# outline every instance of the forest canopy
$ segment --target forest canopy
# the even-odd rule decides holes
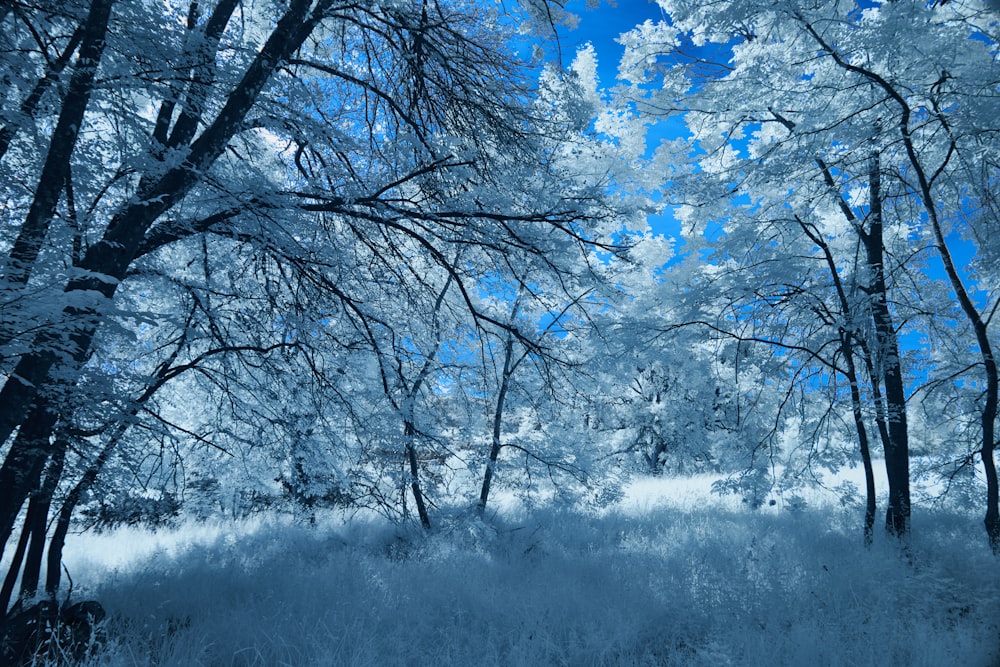
[[[866,470],[865,489],[839,488],[870,545],[879,510],[891,535],[906,540],[920,502],[952,503],[985,514],[986,540],[1000,554],[1000,513],[995,462],[998,392],[996,314],[1000,302],[998,9],[979,0],[857,2],[656,0],[662,15],[623,34],[617,82],[598,81],[594,47],[565,54],[555,42],[576,20],[557,0],[496,3],[477,0],[33,0],[0,2],[0,374],[0,553],[10,565],[1,596],[5,611],[60,592],[62,550],[68,531],[280,512],[311,519],[324,508],[370,513],[432,529],[447,517],[488,521],[498,492],[532,505],[607,506],[637,474],[712,473],[719,493],[738,493],[752,509],[855,464]],[[877,496],[874,461],[883,461],[889,494]],[[914,497],[911,485],[936,482],[940,498]],[[674,220],[676,235],[649,221]]]

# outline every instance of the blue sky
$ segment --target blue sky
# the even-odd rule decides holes
[[[560,41],[564,63],[569,64],[579,47],[591,42],[596,52],[598,60],[598,71],[601,87],[615,86],[618,64],[623,53],[623,46],[615,41],[619,35],[648,20],[658,21],[664,19],[660,7],[652,0],[618,0],[613,4],[607,0],[603,0],[597,9],[588,9],[586,0],[570,0],[565,7],[580,17],[579,25],[575,30],[560,30]],[[679,245],[683,243],[679,237],[679,225],[668,212],[664,215],[650,216],[649,221],[655,232],[674,238]],[[651,149],[666,128],[651,128],[649,139]]]
[[[606,0],[601,0],[600,8],[588,10],[586,0],[570,0],[566,8],[581,17],[578,29],[567,31],[562,31],[561,38],[564,59],[571,59],[577,48],[588,42],[592,43],[598,55],[600,79],[603,86],[613,86],[618,64],[624,48],[614,40],[622,33],[629,30],[648,19],[659,20],[663,17],[659,5],[649,0],[617,0],[614,6]]]
[[[615,5],[603,0],[598,8],[588,10],[586,0],[570,0],[565,7],[580,17],[579,27],[573,30],[560,29],[560,42],[563,65],[568,65],[578,48],[589,42],[594,46],[598,59],[598,71],[601,87],[615,86],[618,63],[623,53],[623,47],[615,41],[618,36],[649,19],[656,21],[664,18],[659,6],[652,0],[618,0]],[[650,216],[648,220],[654,232],[674,239],[677,251],[683,254],[683,241],[680,237],[680,226],[668,209],[663,214]],[[968,282],[968,263],[976,254],[976,246],[953,233],[947,238],[958,268]],[[928,252],[927,275],[936,280],[946,280],[940,259],[936,254]],[[651,129],[648,138],[651,147],[658,139],[677,131],[675,127],[662,125]],[[905,349],[920,348],[919,333],[915,332],[903,337],[900,342]],[[987,297],[984,291],[973,289],[973,295],[981,309]]]

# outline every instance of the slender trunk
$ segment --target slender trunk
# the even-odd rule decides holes
[[[870,171],[870,220],[868,230],[858,229],[865,248],[871,280],[869,290],[876,341],[876,348],[881,368],[880,377],[884,380],[888,439],[885,455],[889,494],[885,528],[893,535],[902,538],[908,535],[910,527],[910,501],[908,435],[904,383],[897,339],[888,302],[884,258],[882,205],[880,187],[880,159],[875,155],[872,159]]]
[[[985,526],[990,546],[994,554],[1000,555],[1000,496],[997,471],[994,455],[996,444],[995,426],[998,410],[998,394],[1000,390],[997,365],[988,333],[988,325],[973,303],[955,267],[936,215],[932,215],[931,219],[937,247],[953,289],[966,316],[973,328],[983,363],[986,385],[985,403],[980,416],[982,440],[981,455],[987,484]]]
[[[44,548],[48,505],[35,493],[29,501],[24,521],[21,527],[21,535],[18,545],[18,551],[21,551],[23,542],[27,548],[23,552],[20,586],[18,601],[19,606],[33,598],[37,590],[42,552]],[[8,575],[15,574],[13,567]]]
[[[435,301],[432,312],[435,341],[413,383],[407,390],[402,407],[404,426],[404,443],[410,476],[410,484],[421,523],[425,529],[430,529],[431,525],[424,498],[419,483],[419,465],[416,454],[415,437],[417,433],[414,415],[415,405],[423,385],[431,370],[441,345],[440,325],[438,316],[446,295],[453,281],[453,276],[449,275]],[[400,367],[400,379],[404,378]]]
[[[199,46],[196,53],[191,54],[192,70],[182,109],[169,138],[164,143],[169,147],[183,146],[192,140],[198,126],[203,120],[206,99],[215,75],[216,56],[222,35],[238,4],[238,0],[221,0],[216,6],[205,25],[204,38],[194,41]]]
[[[93,485],[126,428],[120,426],[117,433],[110,439],[73,488],[69,493],[61,506],[49,544],[46,566],[46,583],[45,588],[47,595],[54,598],[59,589],[61,573],[62,554],[72,517],[76,507]]]
[[[846,329],[862,351],[862,356],[871,385],[877,427],[884,452],[894,450],[887,424],[887,407],[881,390],[883,378],[877,373],[871,348],[858,333],[852,309],[828,245],[817,231],[798,219],[799,224],[810,238],[824,251],[829,269],[840,299],[845,319],[851,325]],[[871,247],[871,235],[865,233],[862,225],[843,196],[836,195],[837,204],[848,223],[855,229],[862,244],[865,248],[870,271],[880,277],[880,293],[883,305],[887,304],[882,252],[881,200],[877,201],[877,225],[877,247]],[[817,158],[816,163],[820,169],[825,182],[832,192],[836,192],[836,181],[831,170],[824,160]],[[879,185],[877,158],[873,165],[876,169],[872,177],[877,192]],[[873,304],[877,297],[870,286],[867,291],[869,304]],[[888,331],[892,333],[892,342],[896,343],[890,319]],[[872,271],[873,254],[879,271]],[[795,125],[777,116],[792,130]],[[873,217],[876,210],[873,196]]]
[[[46,541],[47,523],[53,495],[62,476],[67,446],[66,442],[57,442],[45,479],[40,489],[31,497],[25,522],[25,529],[30,531],[30,542],[23,568],[19,598],[23,600],[30,600],[36,595],[40,579],[44,548]]]
[[[410,473],[410,484],[416,506],[421,524],[426,529],[430,529],[431,525],[419,482],[419,467],[413,440],[416,432],[415,428],[412,422],[408,420],[405,422],[404,433],[406,440],[405,444]]]
[[[484,473],[480,496],[477,505],[477,511],[480,516],[484,515],[498,458],[502,447],[501,439],[503,414],[511,376],[513,371],[513,353],[514,343],[513,336],[508,335],[505,346],[502,376],[493,418],[492,431],[492,439],[488,459]]]
[[[852,336],[849,332],[841,331],[841,347],[847,368],[846,373],[850,386],[852,402],[852,411],[859,442],[859,447],[865,475],[866,501],[866,508],[864,520],[864,541],[867,547],[872,544],[876,511],[876,495],[874,473],[871,457],[867,430],[863,415],[861,394],[854,356]]]
[[[4,621],[8,615],[8,611],[14,590],[21,567],[30,535],[27,525],[24,525],[14,552],[0,593],[0,638],[3,634],[2,630]]]
[[[22,525],[19,539],[0,593],[0,614],[5,614],[8,609],[19,573],[21,573],[21,588],[18,598],[18,606],[23,601],[31,599],[36,594],[40,573],[41,558],[45,542],[46,525],[52,496],[61,476],[65,457],[65,448],[54,455],[41,488],[31,495],[26,515]]]
[[[20,107],[20,115],[22,120],[9,122],[0,129],[0,160],[5,155],[12,141],[26,121],[33,118],[44,94],[54,84],[58,82],[59,78],[85,34],[84,26],[80,26],[71,37],[66,47],[56,60],[50,64],[44,76],[37,82],[29,95],[25,98]]]
[[[982,455],[984,470],[987,481],[987,511],[984,519],[984,523],[993,554],[1000,555],[1000,505],[998,505],[998,483],[997,470],[994,457],[995,441],[990,439],[993,435],[993,422],[989,419],[994,419],[997,411],[996,398],[996,369],[994,364],[993,397],[993,405],[984,409],[982,417],[983,442]]]
[[[113,0],[93,0],[85,24],[83,38],[77,63],[42,168],[31,206],[9,253],[7,280],[12,287],[26,284],[45,238],[70,169],[70,160],[80,132],[102,54]]]
[[[983,432],[983,441],[982,456],[985,474],[987,481],[987,510],[984,522],[991,548],[994,554],[1000,555],[1000,506],[998,506],[998,486],[997,471],[994,457],[995,441],[987,439],[993,436],[992,422],[989,421],[991,411],[994,419],[997,411],[996,401],[994,397],[991,409],[984,409],[982,418]],[[996,396],[996,381],[994,378],[993,385],[994,396]],[[995,366],[993,370],[995,379],[996,373]]]
[[[842,281],[831,249],[822,234],[815,228],[796,216],[797,221],[804,232],[822,251],[840,303],[844,323],[839,332],[842,353],[845,359],[846,369],[845,373],[850,385],[852,404],[852,411],[859,442],[859,448],[865,474],[866,496],[866,510],[864,520],[864,540],[867,547],[872,543],[876,509],[875,484],[867,430],[864,419],[862,398],[855,360],[853,323],[854,319],[853,309]],[[867,352],[867,347],[863,349],[870,366],[870,356]],[[881,401],[879,393],[874,391],[876,400]],[[879,419],[880,428],[884,430],[884,423]],[[881,411],[877,409],[877,414],[881,415]]]
[[[862,349],[865,368],[872,390],[872,401],[876,411],[875,416],[878,433],[884,450],[890,446],[885,403],[885,399],[882,392],[882,380],[875,368],[874,358],[868,345],[862,339],[858,344]]]
[[[920,178],[925,209],[931,222],[936,247],[944,265],[945,271],[962,309],[974,331],[986,378],[985,404],[980,415],[982,440],[981,453],[987,485],[986,512],[984,523],[990,546],[994,554],[1000,555],[1000,496],[996,464],[994,458],[996,443],[995,426],[998,410],[998,394],[1000,390],[997,365],[988,332],[988,324],[973,302],[956,268],[931,199],[930,186],[926,183],[921,170]]]
[[[56,409],[43,399],[33,409],[17,434],[0,469],[0,556],[2,556],[7,542],[12,535],[17,517],[30,494],[38,488],[42,471],[53,450],[49,441],[57,419]]]

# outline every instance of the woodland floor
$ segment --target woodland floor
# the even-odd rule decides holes
[[[634,485],[622,504],[599,511],[506,510],[485,523],[458,516],[445,520],[429,535],[374,519],[345,521],[325,516],[315,528],[289,520],[263,519],[235,524],[189,525],[155,533],[126,529],[107,534],[78,536],[69,547],[76,596],[100,599],[109,612],[105,643],[88,665],[708,665],[934,665],[990,666],[1000,664],[1000,580],[977,516],[943,509],[917,509],[908,552],[880,533],[869,551],[862,548],[859,507],[811,501],[804,507],[779,501],[754,512],[732,499],[708,495],[706,479],[659,479]]]

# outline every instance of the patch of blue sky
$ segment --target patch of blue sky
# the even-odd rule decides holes
[[[604,0],[596,8],[588,9],[586,0],[571,0],[566,6],[568,10],[577,14],[580,18],[579,26],[573,30],[564,30],[560,36],[561,48],[571,56],[588,43],[592,45],[598,57],[598,75],[603,86],[608,86],[614,83],[617,77],[618,65],[624,53],[624,46],[617,41],[621,34],[632,29],[648,20],[659,21],[666,19],[658,5],[650,0],[620,0],[613,4]]]
[[[564,55],[590,44],[597,55],[597,72],[600,84],[605,90],[618,84],[618,66],[626,49],[620,40],[621,35],[648,21],[657,22],[670,20],[653,0],[622,0],[616,3],[603,2],[596,8],[588,9],[586,0],[573,0],[565,6],[580,16],[579,26],[573,30],[563,30],[560,36],[560,45]],[[728,44],[708,44],[697,46],[685,35],[680,35],[684,43],[676,54],[664,54],[664,58],[690,58],[692,63],[704,63],[702,75],[711,78],[724,76],[729,70],[728,65],[736,40]],[[674,214],[673,207],[667,203],[665,194],[671,188],[668,181],[649,196],[659,209],[646,217],[652,233],[671,239],[676,254],[668,265],[681,261],[686,256],[681,224]],[[652,160],[656,152],[663,144],[691,136],[682,111],[664,113],[660,118],[649,118],[646,128],[646,159]],[[736,147],[743,151],[752,134],[747,131],[745,140]],[[661,83],[654,77],[646,86],[657,87]]]
[[[609,88],[617,84],[618,66],[625,49],[619,40],[621,35],[648,20],[656,22],[668,20],[659,5],[651,0],[620,0],[614,3],[604,0],[595,8],[589,7],[589,0],[570,0],[565,8],[580,17],[576,28],[559,28],[557,45],[549,46],[546,54],[549,59],[558,59],[566,66],[580,48],[591,45],[597,55],[597,73],[602,87]],[[647,158],[651,158],[660,143],[687,136],[682,114],[677,114],[662,122],[650,122],[647,134]],[[648,216],[647,220],[652,232],[673,239],[678,259],[684,256],[680,222],[674,216],[671,207],[664,205],[661,210]],[[976,252],[975,245],[952,234],[948,240],[959,270],[963,271]],[[733,45],[714,44],[699,48],[714,50],[709,59],[723,64],[728,60],[726,53]],[[869,0],[862,0],[857,3],[858,12],[852,18],[861,19],[861,12],[875,7],[880,3]],[[663,192],[669,188],[669,183],[664,183],[659,192],[652,193],[651,197],[655,203],[662,204],[664,200]],[[713,226],[705,233],[715,237],[724,229],[721,223]],[[698,47],[688,43],[683,50],[693,55],[701,55]],[[745,142],[749,142],[755,128],[747,127]],[[931,273],[942,277],[943,270],[930,267]],[[746,149],[738,143],[736,149]]]
[[[550,311],[542,314],[537,323],[537,334],[540,336],[547,334],[559,339],[562,339],[569,335],[569,330],[564,327],[562,319],[566,316],[560,317],[560,312]]]
[[[517,284],[513,283],[506,277],[495,271],[491,271],[481,274],[477,280],[477,284],[479,288],[479,294],[481,298],[490,298],[507,302],[512,304],[517,300],[519,288]],[[475,272],[476,268],[472,263],[467,266],[470,272]],[[537,288],[537,285],[529,285],[524,286],[530,290]]]

